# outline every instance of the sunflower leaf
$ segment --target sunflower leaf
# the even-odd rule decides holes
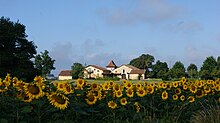
[[[31,106],[26,106],[22,108],[21,111],[23,113],[30,113],[31,111]]]

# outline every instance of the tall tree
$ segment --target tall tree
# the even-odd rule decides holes
[[[84,67],[81,63],[73,63],[72,70],[72,77],[73,79],[77,79],[81,77],[83,77],[83,73]]]
[[[185,69],[184,64],[179,61],[177,61],[173,66],[171,70],[172,76],[172,77],[176,78],[180,78],[185,76]]]
[[[215,72],[217,66],[217,62],[213,56],[209,56],[211,57],[207,57],[204,61],[200,71],[200,75],[202,79],[214,79],[214,76],[213,76]]]
[[[30,41],[26,40],[27,36],[25,32],[25,26],[17,21],[18,22],[13,22],[8,18],[1,17],[0,20],[0,72],[0,77],[4,77],[7,73],[13,74],[11,75],[14,76],[28,80],[32,80],[36,75],[37,71],[34,67],[33,61],[31,59],[35,57],[34,56],[36,53],[36,49],[37,47],[35,46],[33,41]]]
[[[149,68],[153,67],[152,66],[152,62],[153,63],[155,59],[154,60],[154,56],[147,54],[142,54],[142,55],[137,58],[136,58],[132,60],[131,60],[129,64],[134,66],[140,69],[145,69],[146,70],[145,75],[146,77],[148,72],[149,74]]]
[[[34,62],[36,68],[40,71],[41,74],[45,79],[46,75],[50,74],[51,70],[54,70],[55,69],[54,64],[55,60],[53,59],[49,56],[49,53],[46,49],[44,52],[40,52],[40,54],[36,55]]]
[[[157,63],[152,66],[153,77],[156,78],[161,78],[167,80],[168,78],[168,73],[167,73],[169,70],[168,66],[166,62],[162,62],[159,60],[156,62]]]
[[[190,77],[192,78],[196,78],[198,75],[197,66],[194,64],[190,64],[187,68],[187,72]]]

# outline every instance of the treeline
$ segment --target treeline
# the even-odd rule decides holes
[[[158,59],[154,65],[153,63],[155,60],[154,56],[147,54],[142,54],[142,55],[135,59],[131,60],[129,64],[141,69],[145,69],[146,70],[145,75],[148,78],[161,78],[165,80],[169,80],[175,78],[179,79],[177,78],[185,77],[197,79],[213,79],[220,78],[220,56],[216,59],[212,56],[207,57],[203,62],[202,66],[200,69],[194,64],[193,63],[186,67],[184,65],[181,61],[176,61],[172,67],[172,68],[169,69],[168,65],[166,62],[162,62],[159,60]]]
[[[32,81],[35,76],[40,75],[44,77],[48,74],[49,74],[51,70],[55,69],[54,64],[55,60],[53,59],[49,56],[49,53],[46,49],[44,52],[40,52],[40,54],[37,54],[36,48],[37,48],[33,41],[31,41],[27,40],[27,36],[25,32],[25,26],[18,21],[16,22],[11,22],[9,18],[1,17],[0,20],[0,78],[4,78],[7,74],[8,73],[12,75],[10,76],[15,76],[22,79],[23,80],[28,81]]]

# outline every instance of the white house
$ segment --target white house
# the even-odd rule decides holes
[[[144,79],[144,75],[145,71],[135,67],[131,65],[123,65],[113,70],[112,73],[117,74],[117,78],[118,77],[122,79],[132,79],[130,80],[139,79]]]
[[[71,80],[72,79],[71,70],[62,70],[59,74],[58,76],[58,80]]]
[[[115,63],[111,60],[106,67],[106,68],[95,65],[90,65],[85,68],[84,73],[84,78],[95,78],[112,77],[116,77],[116,76],[122,79],[132,79],[130,80],[139,79],[144,79],[145,71],[135,67],[131,65],[123,65],[119,67],[117,67]]]

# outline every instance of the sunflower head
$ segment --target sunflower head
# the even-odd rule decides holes
[[[125,98],[124,98],[120,99],[120,101],[121,105],[125,106],[127,103],[127,99]]]
[[[181,94],[181,89],[179,88],[176,88],[174,91],[176,92],[174,93],[178,95]]]
[[[96,103],[97,99],[97,98],[94,94],[90,93],[91,94],[88,94],[86,99],[85,99],[87,103],[87,104],[92,105],[94,105]]]
[[[26,82],[26,85],[24,87],[26,93],[29,97],[33,99],[37,99],[45,95],[44,94],[44,93],[40,87],[35,84],[27,84]]]
[[[147,93],[148,93],[152,94],[154,91],[154,87],[152,86],[147,86]]]
[[[165,91],[163,91],[161,96],[163,100],[166,100],[168,97],[168,93]]]
[[[49,95],[48,94],[48,98],[51,104],[57,108],[61,109],[59,110],[64,110],[66,107],[67,109],[67,107],[69,103],[69,99],[65,96],[59,93],[53,93]]]
[[[139,97],[144,97],[146,94],[146,92],[144,88],[140,88],[136,93]]]
[[[127,89],[126,91],[126,95],[129,97],[133,97],[134,95],[133,89],[129,88],[131,89]]]
[[[108,103],[108,107],[112,109],[118,108],[117,107],[117,103],[113,102],[114,101],[109,101]]]
[[[175,94],[172,96],[173,100],[177,100],[178,99],[178,95],[176,94]]]
[[[121,96],[122,98],[123,94],[121,90],[117,90],[119,91],[115,91],[115,93],[116,97],[120,98]]]
[[[188,99],[190,103],[193,103],[195,101],[195,97],[193,96],[189,96]]]
[[[185,96],[183,95],[181,95],[180,98],[181,101],[184,101],[185,100]]]

